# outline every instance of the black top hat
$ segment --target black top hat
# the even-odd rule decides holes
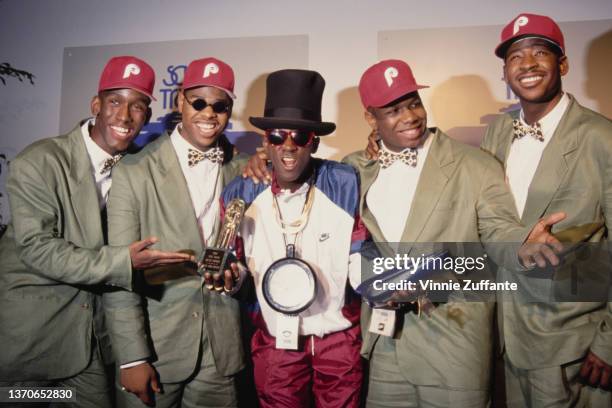
[[[305,70],[289,69],[270,73],[267,79],[266,99],[264,117],[250,117],[249,120],[254,126],[263,130],[272,129],[301,129],[314,131],[317,136],[322,136],[333,132],[336,127],[334,123],[321,121],[321,103],[325,82],[323,78],[318,72]]]

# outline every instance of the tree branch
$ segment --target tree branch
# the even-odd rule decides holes
[[[20,70],[13,67],[8,63],[0,63],[0,81],[6,86],[6,81],[5,77],[12,77],[17,78],[21,83],[25,79],[29,80],[30,84],[34,85],[34,81],[35,75],[29,72],[24,70]]]

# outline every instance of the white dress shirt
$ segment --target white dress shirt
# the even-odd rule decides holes
[[[419,179],[430,147],[433,136],[429,130],[425,140],[417,149],[417,164],[414,168],[397,159],[389,168],[380,168],[377,178],[372,184],[366,196],[366,203],[374,216],[386,240],[392,243],[400,242],[411,209]],[[381,149],[387,149],[381,141]]]
[[[212,162],[206,159],[201,161],[193,167],[189,167],[188,162],[188,149],[192,149],[199,150],[184,139],[179,131],[180,123],[174,130],[170,136],[171,142],[177,155],[179,163],[187,184],[195,214],[197,219],[201,239],[204,244],[213,246],[212,237],[214,237],[220,211],[219,199],[221,186],[219,182],[220,168],[220,164]],[[120,366],[121,369],[129,368],[146,362],[148,360],[139,360],[133,362],[127,363]]]
[[[569,104],[569,98],[565,93],[555,107],[545,116],[539,120],[544,140],[539,142],[536,138],[527,135],[512,142],[509,152],[506,165],[506,174],[508,183],[514,198],[518,214],[522,217],[527,199],[529,188],[541,159],[543,152],[553,136],[558,125]],[[525,124],[523,111],[521,109],[520,116],[520,121]]]
[[[189,167],[188,162],[188,149],[199,150],[184,139],[181,135],[179,129],[182,126],[179,124],[172,133],[170,138],[177,155],[179,163],[186,181],[194,210],[198,223],[200,235],[203,243],[208,246],[215,245],[212,241],[216,233],[217,226],[219,221],[220,209],[219,201],[221,186],[219,182],[221,165],[206,159],[199,162],[193,167]]]
[[[105,208],[112,181],[111,176],[112,171],[105,172],[104,174],[100,174],[106,160],[113,157],[94,142],[90,135],[89,128],[90,125],[94,126],[95,119],[91,118],[84,123],[81,127],[81,130],[91,165],[91,171],[94,177],[100,210]]]

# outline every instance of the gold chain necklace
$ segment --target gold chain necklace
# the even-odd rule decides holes
[[[276,219],[282,230],[284,236],[288,234],[297,234],[303,230],[307,224],[314,200],[314,189],[310,183],[303,209],[299,218],[291,222],[286,222],[284,221],[278,204],[276,195],[274,195],[273,207],[275,211]]]

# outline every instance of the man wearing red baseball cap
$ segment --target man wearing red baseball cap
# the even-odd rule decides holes
[[[125,158],[115,171],[109,210],[109,243],[120,246],[141,236],[154,235],[165,237],[161,249],[181,248],[197,255],[208,246],[214,246],[220,227],[219,199],[222,188],[237,175],[240,168],[236,153],[223,134],[231,115],[234,96],[234,72],[228,64],[215,58],[203,58],[191,62],[186,69],[181,91],[178,96],[178,107],[183,119],[170,134],[163,135],[136,154]],[[166,282],[163,286],[151,287],[142,296],[128,291],[118,291],[104,295],[104,304],[117,363],[120,367],[118,401],[120,406],[140,406],[154,403],[156,407],[193,406],[206,407],[235,406],[237,399],[233,377],[244,365],[238,302],[230,296],[234,290],[231,279],[226,279],[223,285],[215,285],[208,276],[205,280],[195,275]],[[171,267],[170,274],[180,271]]]
[[[367,69],[360,79],[359,90],[365,113],[365,119],[380,139],[378,159],[371,159],[363,152],[356,152],[343,159],[358,170],[361,182],[361,214],[363,222],[382,252],[393,253],[398,250],[392,243],[399,243],[405,253],[420,257],[422,247],[428,243],[461,242],[482,242],[490,256],[497,260],[506,255],[500,245],[487,245],[493,242],[523,242],[526,236],[530,240],[548,237],[544,228],[534,228],[531,232],[519,224],[499,163],[484,152],[451,139],[437,128],[427,128],[427,114],[418,91],[426,87],[417,83],[408,64],[399,60],[384,60]],[[469,302],[458,300],[440,304],[422,314],[420,308],[423,303],[405,304],[396,312],[365,307],[362,322],[364,341],[362,353],[370,362],[367,407],[451,406],[474,407],[486,406],[489,400],[490,366],[492,342],[493,303]],[[563,214],[556,214],[542,221],[542,226],[555,224]],[[382,321],[391,325],[392,329],[385,332],[377,329]]]
[[[527,225],[546,215],[564,209],[568,217],[555,228],[562,229],[583,225],[594,225],[593,231],[578,239],[593,242],[606,241],[609,232],[612,203],[612,163],[612,124],[610,120],[580,105],[573,96],[562,90],[562,78],[569,70],[563,34],[557,24],[547,16],[525,13],[517,16],[504,27],[495,54],[504,60],[504,78],[520,102],[521,110],[504,115],[490,125],[481,146],[505,164],[507,177],[521,221]],[[612,407],[610,388],[612,383],[612,304],[606,301],[584,298],[579,302],[557,302],[544,299],[538,303],[528,303],[512,297],[499,301],[501,334],[505,350],[504,357],[508,407],[572,407],[577,406]],[[575,279],[579,282],[591,276],[593,271],[577,268]],[[535,287],[539,283],[532,279],[525,284]]]
[[[181,262],[191,259],[188,255],[147,249],[158,238],[138,238],[121,246],[106,246],[106,203],[111,181],[111,170],[147,121],[154,83],[154,72],[146,62],[131,56],[113,57],[106,65],[101,75],[97,94],[91,101],[92,118],[81,122],[68,134],[40,141],[28,147],[11,162],[8,187],[13,219],[0,242],[0,345],[0,384],[14,386],[73,387],[79,407],[110,407],[110,385],[106,378],[103,361],[108,345],[104,332],[100,295],[109,285],[132,290],[135,270],[170,262]]]

